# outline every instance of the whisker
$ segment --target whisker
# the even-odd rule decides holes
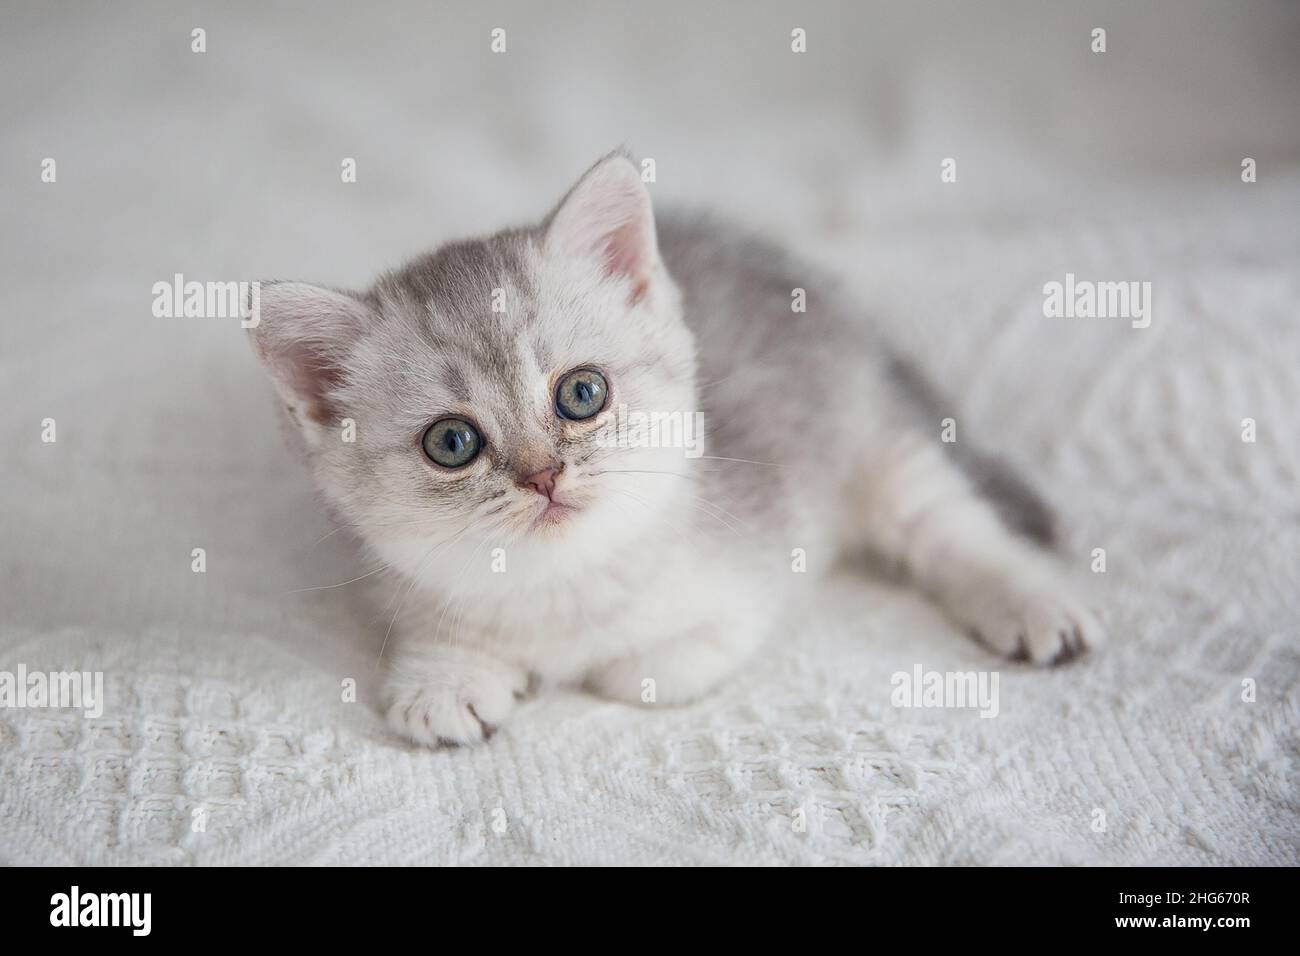
[[[717,503],[697,495],[692,495],[696,500],[712,507],[731,518],[741,526],[747,533],[752,535],[753,531],[744,520]],[[679,477],[692,478],[688,475],[681,475],[675,472],[650,470],[624,469],[607,469],[593,474],[614,473],[657,474],[677,475]],[[726,526],[735,533],[740,534],[739,530],[733,527],[718,516],[696,505],[697,510],[713,518]],[[612,489],[630,494],[626,489],[614,488]],[[642,501],[641,503],[649,507],[648,503]]]
[[[625,495],[635,502],[641,505],[654,516],[663,521],[673,532],[677,534],[682,543],[689,544],[686,531],[671,522],[662,514],[656,514],[647,501],[635,495],[626,489],[612,488],[611,490]]]
[[[314,548],[331,536],[348,527],[348,525],[343,525],[334,529],[315,541],[311,547]]]
[[[755,464],[776,467],[789,467],[784,464],[737,458],[733,458],[718,456],[701,455],[695,458],[685,460],[713,460]]]
[[[722,506],[712,501],[701,496],[695,495],[695,499],[716,509],[731,518],[743,527],[751,534],[753,534],[753,529],[749,527],[748,523]]]
[[[689,505],[701,513],[712,518],[719,523],[738,536],[744,537],[741,530],[736,528],[726,521],[720,516],[707,510],[696,503],[692,503]]]
[[[448,540],[434,545],[425,554],[416,565],[412,572],[410,582],[391,618],[375,665],[376,669],[381,660],[394,624],[405,602],[406,598],[414,587],[419,573],[426,561],[442,548],[451,545],[469,530],[468,524]]]
[[[662,470],[628,469],[605,469],[591,473],[592,476],[611,473],[653,474],[657,474],[674,476],[690,480],[694,480],[694,476],[677,472]]]
[[[442,611],[432,639],[436,642],[439,638],[443,621],[452,604],[458,601],[456,587],[469,569],[482,546],[487,542],[487,538],[482,538],[475,547],[449,588],[449,599],[443,603]]]
[[[350,584],[368,577],[387,569],[391,565],[385,564],[350,580],[336,584],[303,588],[280,592],[280,596],[341,587]]]

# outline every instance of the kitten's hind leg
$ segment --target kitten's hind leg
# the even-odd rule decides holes
[[[1060,663],[1103,641],[1105,631],[1071,589],[1048,554],[1010,528],[1003,516],[1004,509],[981,493],[981,483],[967,474],[940,444],[916,432],[900,435],[882,455],[867,462],[852,495],[857,521],[869,547],[898,568],[954,620],[999,654],[1040,664]]]
[[[587,688],[601,696],[630,703],[658,703],[673,706],[690,703],[710,691],[739,667],[744,655],[726,642],[696,635],[671,639],[650,650],[618,659],[594,669],[585,680]]]
[[[743,607],[740,595],[732,595],[732,606],[719,616],[699,621],[657,644],[594,668],[587,676],[586,687],[602,696],[633,703],[654,703],[674,706],[692,702],[710,691],[739,668],[760,644],[764,636],[767,622],[766,603],[759,598],[747,601]]]

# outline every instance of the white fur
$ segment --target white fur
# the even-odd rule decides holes
[[[887,372],[888,352],[858,329],[832,295],[802,320],[790,317],[788,289],[803,273],[772,251],[687,222],[657,233],[649,199],[632,164],[617,155],[599,164],[573,189],[540,232],[504,234],[477,246],[455,247],[384,278],[363,298],[293,285],[265,299],[256,340],[291,410],[323,408],[356,421],[355,445],[332,439],[330,418],[298,414],[315,476],[331,505],[400,580],[387,641],[389,721],[405,737],[428,745],[479,742],[506,718],[530,683],[575,683],[628,702],[667,705],[693,700],[727,677],[759,646],[790,595],[796,552],[820,573],[845,549],[877,551],[996,651],[1046,664],[1101,640],[1101,630],[1040,550],[1011,534],[938,442]],[[604,447],[595,437],[620,405],[662,412],[707,410],[702,458],[689,458],[681,448]],[[423,428],[449,414],[471,420],[482,437],[484,452],[460,470],[439,469],[419,451]],[[610,387],[606,409],[587,422],[566,420],[554,411],[555,384],[568,370],[601,367]],[[520,479],[542,465],[560,465],[553,494],[571,508],[556,525],[536,524],[548,501]],[[335,360],[338,367],[294,369],[278,358]],[[498,289],[505,291],[505,313],[487,309]]]

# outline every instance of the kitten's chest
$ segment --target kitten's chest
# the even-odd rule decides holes
[[[442,625],[441,637],[479,645],[492,653],[516,662],[550,682],[578,682],[593,666],[644,651],[744,609],[770,603],[776,592],[762,583],[761,564],[750,556],[738,556],[733,542],[723,559],[714,545],[716,534],[697,538],[677,538],[653,542],[578,579],[524,582],[517,579],[507,584],[499,576],[492,591],[476,595],[456,616],[454,636],[449,625]],[[431,597],[430,605],[443,602]]]

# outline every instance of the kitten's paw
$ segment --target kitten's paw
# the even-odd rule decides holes
[[[963,617],[979,641],[1008,658],[1043,666],[1061,664],[1105,643],[1105,631],[1092,613],[1062,585],[1047,585],[1032,589],[1006,587],[980,597]]]
[[[467,745],[488,740],[527,691],[528,677],[522,669],[486,658],[466,659],[440,661],[434,668],[398,673],[389,683],[387,721],[392,729],[407,739],[428,746]]]

